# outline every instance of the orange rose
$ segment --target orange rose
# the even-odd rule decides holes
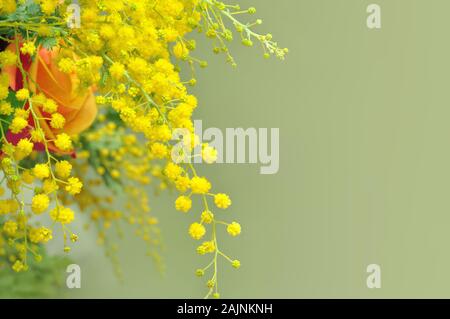
[[[93,88],[84,89],[80,89],[79,84],[79,79],[75,73],[69,74],[64,73],[59,70],[56,62],[60,51],[59,47],[48,50],[44,48],[40,48],[33,62],[30,57],[21,55],[22,64],[29,75],[28,82],[28,87],[31,92],[35,94],[42,93],[47,97],[53,99],[58,105],[58,111],[66,120],[64,128],[58,130],[51,127],[47,120],[40,120],[40,125],[44,132],[47,139],[51,140],[55,139],[56,134],[62,133],[66,133],[70,135],[78,134],[88,128],[93,122],[97,114],[97,108]],[[6,67],[2,70],[10,75],[10,86],[15,92],[23,87],[23,80],[20,71],[17,67]],[[38,107],[33,106],[34,110],[39,117],[50,117]],[[54,151],[63,153],[52,144],[48,146]],[[15,47],[12,43],[7,49],[16,52]]]

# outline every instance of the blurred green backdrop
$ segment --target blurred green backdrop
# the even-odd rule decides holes
[[[271,32],[282,45],[290,48],[287,61],[264,60],[260,51],[235,45],[230,46],[239,65],[235,70],[224,63],[224,57],[211,55],[208,40],[201,40],[197,56],[208,59],[209,67],[198,72],[198,86],[194,90],[201,103],[195,117],[203,120],[204,127],[280,127],[280,172],[275,175],[259,175],[258,165],[215,165],[201,168],[201,172],[210,177],[216,190],[229,192],[233,200],[232,210],[223,214],[242,223],[244,232],[240,238],[230,238],[223,232],[222,241],[227,251],[242,261],[242,268],[238,272],[225,263],[219,273],[222,297],[288,298],[327,297],[450,297],[450,155],[450,39],[449,0],[267,0],[253,1],[241,0],[242,7],[255,5],[264,22],[261,32]],[[82,267],[82,288],[68,291],[66,297],[204,297],[204,280],[195,277],[193,270],[207,261],[195,255],[196,243],[188,238],[186,230],[194,215],[181,215],[172,208],[173,195],[164,195],[153,199],[153,211],[161,220],[166,247],[165,258],[167,269],[165,276],[158,274],[150,259],[144,256],[144,245],[130,234],[119,246],[125,281],[122,285],[116,280],[101,247],[96,246],[94,234],[82,234],[80,245],[73,250],[73,259]],[[369,30],[366,25],[366,7],[371,3],[380,4],[382,11],[382,30]],[[366,286],[366,266],[372,263],[380,264],[382,271],[382,289],[369,290]]]

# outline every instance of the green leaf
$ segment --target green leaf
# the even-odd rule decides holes
[[[23,108],[25,103],[18,100],[17,101],[16,95],[14,91],[10,90],[7,98],[6,99],[11,105],[14,108]]]
[[[56,46],[57,45],[57,41],[56,38],[52,37],[48,37],[42,38],[43,37],[38,37],[36,43],[38,45],[42,45],[45,49],[49,50]]]
[[[23,102],[18,101],[15,95],[15,91],[10,90],[7,98],[6,99],[7,103],[8,101],[14,109],[19,108],[23,108],[24,104]],[[9,127],[9,123],[11,122],[13,117],[13,113],[9,115],[0,115],[1,120],[0,122],[4,132],[5,132],[5,134]]]
[[[15,12],[9,16],[10,20],[26,21],[27,19],[41,15],[40,5],[32,0],[28,0],[23,4],[18,6]]]

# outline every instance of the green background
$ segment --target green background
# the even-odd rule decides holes
[[[232,210],[223,213],[228,220],[238,219],[244,227],[241,238],[231,238],[221,233],[222,246],[232,255],[242,261],[242,267],[238,272],[224,262],[219,272],[222,297],[288,298],[331,297],[450,297],[450,107],[450,39],[450,2],[446,0],[261,0],[240,2],[242,6],[255,5],[264,21],[261,32],[271,32],[281,45],[289,47],[290,53],[286,61],[264,60],[258,48],[248,49],[237,44],[230,46],[239,65],[235,70],[224,63],[224,57],[211,55],[208,40],[199,41],[196,56],[209,60],[209,68],[198,71],[198,85],[194,91],[201,103],[194,118],[203,119],[203,127],[280,127],[280,172],[275,175],[259,175],[259,165],[216,165],[198,168],[201,172],[210,177],[216,190],[228,192],[233,200]],[[187,236],[187,228],[195,215],[181,215],[172,208],[173,195],[163,195],[152,199],[153,212],[161,219],[166,249],[164,255],[168,270],[163,277],[158,273],[149,258],[144,256],[144,245],[131,234],[119,245],[125,281],[122,285],[115,279],[101,247],[96,246],[94,234],[83,234],[72,256],[82,269],[82,289],[67,291],[67,297],[204,297],[204,280],[194,277],[194,270],[208,261],[195,254],[196,243]],[[366,7],[371,3],[380,4],[382,11],[382,30],[369,30],[366,25]],[[366,287],[366,266],[373,263],[380,264],[382,272],[382,288],[371,290]]]

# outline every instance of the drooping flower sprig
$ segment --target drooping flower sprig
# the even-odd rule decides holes
[[[249,23],[240,22],[236,17],[244,13],[255,14],[254,7],[243,10],[237,5],[230,5],[214,0],[79,0],[80,25],[75,27],[67,22],[74,14],[72,1],[46,0],[0,0],[0,39],[4,44],[0,57],[0,102],[1,168],[3,172],[0,205],[0,255],[7,259],[16,272],[27,271],[29,255],[40,261],[42,246],[53,238],[54,227],[60,227],[62,234],[62,250],[69,252],[79,237],[69,228],[78,210],[89,215],[87,226],[97,228],[99,243],[104,245],[120,276],[112,230],[121,236],[123,223],[133,225],[138,236],[148,243],[148,253],[162,266],[160,252],[161,242],[157,219],[151,212],[146,191],[152,183],[159,191],[169,189],[179,192],[174,209],[184,213],[191,211],[193,200],[199,200],[204,210],[196,213],[197,219],[186,231],[193,239],[201,241],[197,248],[198,255],[211,255],[210,262],[196,271],[197,276],[207,276],[207,296],[219,297],[218,273],[220,257],[237,269],[241,261],[227,256],[218,240],[218,228],[223,226],[231,237],[241,234],[241,225],[235,221],[227,222],[220,211],[232,205],[228,194],[214,191],[210,181],[196,172],[190,151],[200,146],[202,159],[207,163],[214,163],[218,152],[207,144],[199,145],[191,117],[197,106],[197,98],[187,92],[186,84],[195,85],[194,67],[197,62],[203,68],[207,63],[194,57],[195,41],[188,38],[191,31],[198,30],[214,41],[214,53],[224,52],[232,65],[236,64],[226,45],[237,31],[245,46],[252,46],[254,41],[260,41],[266,57],[273,55],[283,59],[288,50],[279,48],[270,34],[260,35],[253,30],[262,20]],[[194,72],[189,80],[182,80],[177,63],[188,62]],[[41,226],[43,214],[48,214],[53,223]],[[188,133],[180,137],[176,132],[181,129]],[[180,143],[186,147],[175,148]]]

